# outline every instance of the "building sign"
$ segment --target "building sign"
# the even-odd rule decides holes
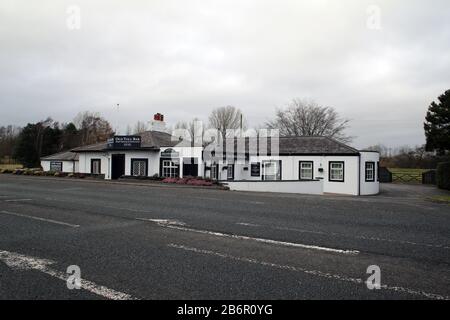
[[[139,136],[115,136],[112,138],[108,139],[107,145],[108,149],[133,149],[140,148],[141,146],[141,137]]]
[[[179,152],[177,152],[174,150],[170,148],[161,152],[161,158],[168,158],[172,159],[175,158],[179,158]]]
[[[50,164],[50,171],[57,172],[62,172],[62,165],[63,165],[61,161],[51,161]]]
[[[259,162],[257,163],[252,163],[251,166],[251,176],[254,177],[259,177],[260,175],[260,164]]]

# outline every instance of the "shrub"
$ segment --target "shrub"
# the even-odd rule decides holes
[[[443,163],[439,163],[437,167],[436,176],[437,184],[438,188],[443,189],[450,190],[450,162],[445,162]]]

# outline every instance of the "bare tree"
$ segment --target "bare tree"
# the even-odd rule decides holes
[[[105,141],[114,134],[111,126],[109,122],[100,116],[100,114],[87,111],[78,114],[74,120],[75,125],[80,132],[81,140],[81,145],[92,144]]]
[[[231,129],[235,130],[241,128],[245,130],[246,128],[246,123],[241,110],[235,107],[231,106],[227,106],[225,107],[221,107],[214,109],[211,113],[209,117],[209,127],[219,130],[221,133],[223,138],[225,138],[227,129]]]
[[[204,133],[204,128],[201,122],[198,118],[194,118],[194,119],[188,122],[186,121],[181,121],[177,123],[176,122],[175,129],[183,129],[188,131],[190,137],[190,141],[193,141],[194,138],[199,136],[202,137]]]
[[[306,101],[299,99],[293,99],[285,109],[278,109],[274,120],[267,122],[266,126],[271,129],[279,129],[280,136],[326,136],[344,143],[352,142],[353,137],[344,134],[347,128],[350,120],[341,118],[334,108],[330,107],[323,107],[312,101]]]
[[[134,125],[132,132],[134,134],[139,134],[145,132],[147,130],[147,126],[145,122],[139,121]]]

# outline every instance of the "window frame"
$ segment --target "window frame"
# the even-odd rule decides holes
[[[263,160],[262,163],[262,180],[264,181],[282,181],[282,160]],[[266,164],[269,163],[273,163],[271,162],[276,163],[277,167],[277,171],[275,175],[275,179],[273,180],[272,179],[268,180],[267,180],[266,176]]]
[[[91,174],[95,175],[99,175],[102,174],[101,171],[101,159],[99,158],[92,158],[91,161],[91,166],[90,170]],[[93,171],[94,167],[94,162],[98,162],[98,173],[94,173]]]
[[[228,164],[227,167],[227,180],[234,180],[235,172],[235,165],[233,164]],[[230,167],[231,169],[231,173],[232,173],[230,177]]]
[[[308,161],[300,160],[299,163],[299,180],[302,181],[310,181],[314,180],[314,161]],[[304,179],[301,174],[302,166],[303,163],[306,163],[311,164],[311,178]]]
[[[148,175],[148,159],[146,158],[131,158],[130,164],[131,162],[130,169],[130,175],[136,177],[147,177]],[[145,164],[145,171],[144,175],[134,175],[133,172],[134,171],[133,168],[135,162],[144,162]]]
[[[212,166],[211,164],[210,171],[210,178],[213,180],[218,180],[218,164],[213,164]]]
[[[174,159],[162,159],[161,164],[161,176],[165,178],[175,178],[179,177],[180,173],[180,167]],[[165,169],[168,169],[169,171],[169,176],[165,175]],[[167,165],[166,167],[165,162],[169,162],[170,164],[168,167]],[[172,174],[171,170],[174,170],[173,176]]]
[[[365,164],[365,172],[364,170],[365,178],[365,182],[375,182],[375,173],[376,175],[375,162],[373,161],[366,161]],[[372,178],[370,179],[367,178],[368,166],[368,165],[372,165]]]
[[[328,166],[328,181],[331,182],[341,182],[341,183],[345,182],[345,161],[329,161]],[[342,179],[336,180],[338,179],[331,179],[331,170],[332,164],[342,164]]]

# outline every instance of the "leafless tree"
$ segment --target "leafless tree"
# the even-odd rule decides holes
[[[132,132],[134,134],[139,134],[145,132],[147,130],[147,126],[145,122],[139,121],[134,125]]]
[[[227,133],[227,129],[231,129],[235,130],[241,128],[245,130],[246,128],[246,122],[240,109],[233,106],[228,106],[224,107],[215,108],[211,113],[209,117],[209,127],[219,130],[221,133],[223,138],[225,138]]]
[[[204,132],[204,128],[201,122],[198,118],[194,118],[194,119],[188,122],[186,121],[181,121],[177,123],[176,122],[175,129],[183,129],[188,131],[190,137],[190,141],[191,141],[196,137],[202,137]]]
[[[323,107],[312,101],[307,101],[299,99],[293,99],[285,109],[278,109],[274,120],[267,122],[266,126],[271,129],[279,129],[280,136],[326,136],[344,143],[352,142],[353,137],[344,134],[347,128],[350,120],[341,118],[334,108],[330,107]]]
[[[87,111],[78,114],[74,120],[75,125],[80,132],[81,140],[82,145],[92,144],[105,141],[114,134],[111,126],[108,121],[101,117],[99,113],[95,113]]]

